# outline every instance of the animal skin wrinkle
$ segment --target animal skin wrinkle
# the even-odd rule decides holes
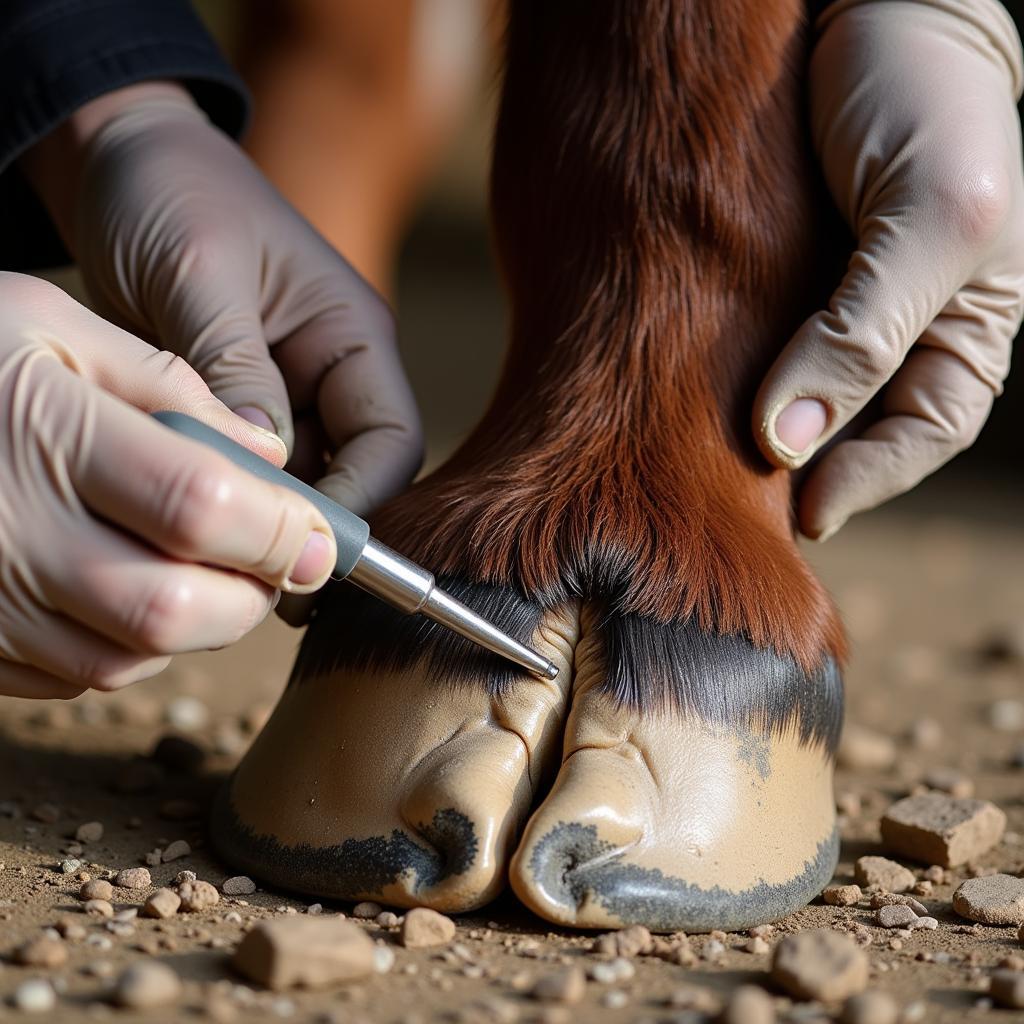
[[[532,772],[533,767],[531,746],[523,732],[517,728],[511,720],[507,712],[500,707],[500,698],[493,698],[491,702],[492,720],[497,727],[514,736],[521,742],[525,758],[527,778],[532,788],[536,783]]]

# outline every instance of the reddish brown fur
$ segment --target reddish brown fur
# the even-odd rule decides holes
[[[808,282],[820,254],[814,231],[813,188],[802,125],[801,79],[805,59],[800,0],[511,0],[506,77],[496,134],[492,190],[498,250],[512,305],[512,343],[497,394],[480,426],[447,464],[378,514],[375,533],[435,570],[515,586],[548,602],[578,592],[663,621],[695,616],[705,629],[746,634],[811,668],[826,652],[841,657],[844,638],[833,607],[794,546],[788,473],[769,470],[750,441],[749,412],[756,383],[792,330],[821,296]]]

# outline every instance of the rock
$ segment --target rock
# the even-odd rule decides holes
[[[113,888],[109,881],[98,879],[94,879],[84,883],[81,887],[79,893],[80,898],[85,901],[97,899],[110,901],[113,896]]]
[[[177,873],[174,880],[174,884],[179,886],[187,882],[193,882],[197,880],[197,876],[195,872],[190,870],[184,870]]]
[[[402,922],[400,933],[400,941],[405,948],[422,948],[446,944],[452,941],[456,932],[455,923],[449,918],[431,909],[421,907],[408,910]]]
[[[754,985],[740,985],[731,995],[719,1018],[720,1024],[774,1024],[776,1017],[773,1000],[764,990]]]
[[[620,957],[607,962],[601,961],[588,966],[588,976],[593,980],[602,984],[617,984],[629,981],[635,976],[635,968],[629,960]]]
[[[844,767],[857,770],[883,770],[891,767],[895,762],[897,754],[896,744],[889,736],[855,724],[848,724],[843,730],[837,755],[839,764]]]
[[[12,998],[13,1006],[24,1013],[51,1013],[56,1005],[56,994],[52,986],[48,981],[40,979],[35,979],[24,982],[15,989]]]
[[[181,774],[193,774],[201,768],[206,755],[202,748],[187,738],[174,735],[164,735],[157,743],[151,755],[152,759],[166,768],[169,772]]]
[[[93,821],[82,824],[78,827],[75,834],[76,840],[81,843],[91,843],[98,842],[102,839],[104,832],[104,827],[102,823],[97,821]]]
[[[114,913],[112,905],[108,900],[102,899],[92,899],[85,902],[83,909],[85,913],[91,916],[105,918],[112,918]]]
[[[181,901],[181,909],[186,912],[201,912],[214,906],[220,901],[220,895],[215,887],[206,881],[197,880],[182,883],[177,890]]]
[[[182,985],[175,971],[162,963],[151,961],[145,961],[132,964],[117,979],[114,990],[114,1000],[120,1007],[143,1010],[162,1007],[174,1004],[180,999],[182,992]]]
[[[911,871],[894,861],[880,856],[865,856],[858,859],[855,864],[855,878],[861,886],[870,886],[890,892],[901,893],[911,888],[917,880]]]
[[[203,702],[193,696],[183,695],[169,701],[165,710],[165,718],[169,725],[182,732],[194,732],[202,729],[208,724],[210,716],[209,710]]]
[[[1007,698],[994,701],[989,707],[988,712],[989,724],[996,730],[1008,732],[1015,732],[1024,729],[1024,703],[1018,700]]]
[[[908,927],[912,925],[918,920],[918,916],[912,908],[908,906],[896,904],[883,906],[876,911],[876,921],[882,927],[891,929]]]
[[[537,980],[531,991],[532,998],[544,1002],[571,1005],[581,1002],[586,992],[586,979],[583,971],[578,967],[572,966],[543,976]]]
[[[149,888],[152,884],[150,871],[144,866],[119,870],[114,879],[114,885],[118,887],[139,890]]]
[[[764,939],[758,936],[748,938],[743,948],[746,952],[757,955],[767,954],[771,948],[770,944]]]
[[[841,1024],[896,1024],[899,1019],[899,1007],[891,995],[878,990],[869,990],[852,997],[846,1001],[839,1019]]]
[[[891,806],[881,820],[882,840],[894,851],[925,864],[954,867],[975,859],[995,845],[1002,836],[1006,823],[1006,815],[993,804],[984,800],[957,798],[938,793],[925,793],[900,800]]]
[[[82,866],[82,862],[76,858],[68,858],[60,862],[60,870],[64,875],[74,874],[80,870]]]
[[[928,909],[914,897],[910,895],[887,892],[874,892],[871,897],[870,903],[873,910],[885,906],[900,905],[910,907],[917,916],[928,915]]]
[[[160,866],[162,862],[162,857],[163,851],[158,848],[145,854],[144,860],[147,866],[152,867]]]
[[[336,917],[299,915],[259,923],[243,938],[232,961],[234,969],[250,980],[276,991],[299,987],[315,988],[367,977],[375,973],[375,945],[360,926]]]
[[[956,913],[969,920],[985,924],[1007,926],[1024,924],[1024,880],[1007,874],[995,874],[966,880],[953,893],[953,908]]]
[[[908,731],[908,738],[913,745],[921,750],[935,750],[941,746],[944,736],[944,731],[940,723],[932,718],[925,717],[917,720],[913,723]]]
[[[858,903],[863,897],[863,893],[859,885],[854,884],[850,885],[835,885],[826,887],[822,893],[823,900],[827,905],[838,906],[852,906]]]
[[[59,939],[40,937],[26,942],[15,949],[13,956],[15,962],[25,966],[52,969],[59,968],[67,962],[68,954],[65,943]]]
[[[246,876],[234,876],[227,879],[222,883],[221,890],[225,895],[234,896],[250,895],[256,892],[257,887],[254,881]]]
[[[975,787],[973,781],[963,773],[953,768],[945,767],[939,767],[928,770],[923,779],[924,784],[930,789],[946,793],[957,798],[969,798],[973,796]]]
[[[775,946],[770,975],[787,993],[799,999],[830,1001],[841,1001],[864,990],[868,981],[868,958],[849,935],[818,928],[785,936]]]
[[[162,852],[161,859],[163,863],[168,863],[189,856],[192,852],[190,844],[184,840],[174,840]]]
[[[653,948],[653,941],[650,931],[642,925],[633,925],[618,931],[611,932],[601,936],[595,941],[593,947],[594,951],[606,956],[631,958],[637,956],[649,954]]]
[[[396,957],[393,949],[391,946],[381,943],[375,944],[374,951],[374,968],[376,973],[383,974],[390,972],[394,965]]]
[[[363,901],[355,905],[352,912],[354,918],[370,920],[374,919],[381,913],[383,908],[377,903],[372,901]]]
[[[938,928],[938,919],[927,915],[917,917],[910,927],[914,929],[934,930]]]
[[[141,911],[142,916],[147,918],[168,919],[176,914],[181,904],[181,899],[177,893],[167,888],[160,888],[148,898]]]
[[[54,824],[60,819],[61,815],[60,809],[55,804],[43,802],[37,805],[32,809],[29,816],[34,820],[46,824]]]
[[[997,970],[990,976],[989,991],[996,1003],[1005,1008],[1024,1008],[1024,973],[1012,970]]]
[[[88,933],[82,925],[72,918],[62,918],[56,925],[56,929],[61,936],[66,940],[70,942],[76,942],[85,939]]]

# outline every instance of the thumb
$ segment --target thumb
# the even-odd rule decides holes
[[[940,246],[924,244],[930,239],[900,231],[892,221],[879,216],[861,237],[860,245],[828,307],[805,322],[779,355],[757,393],[753,413],[753,431],[764,456],[776,466],[793,469],[801,466],[870,402],[901,366],[909,350],[942,309],[959,284],[959,258],[942,259]]]

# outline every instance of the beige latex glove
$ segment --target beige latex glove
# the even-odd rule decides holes
[[[262,620],[274,604],[276,588],[306,593],[323,584],[335,561],[335,544],[328,526],[316,509],[293,493],[250,476],[219,455],[162,427],[144,413],[164,409],[189,413],[279,465],[286,457],[280,439],[255,428],[223,407],[186,363],[106,323],[50,284],[27,276],[0,272],[0,552],[0,694],[28,697],[73,697],[86,688],[111,690],[157,673],[178,652],[220,647],[233,642]]]
[[[420,463],[422,442],[417,410],[398,358],[393,318],[385,303],[273,188],[238,146],[210,124],[185,91],[171,83],[148,83],[120,90],[83,107],[42,148],[42,157],[27,167],[78,263],[98,313],[187,360],[226,406],[280,435],[292,456],[288,469],[319,487],[361,516],[406,485]],[[61,183],[76,178],[73,189]]]
[[[754,409],[754,430],[764,454],[778,466],[796,468],[807,462],[882,389],[880,418],[857,435],[841,438],[810,468],[799,495],[799,524],[808,536],[826,539],[852,516],[909,489],[975,440],[1008,371],[1011,345],[1024,307],[1024,203],[1020,127],[1015,105],[1024,77],[1019,39],[1007,12],[994,0],[842,0],[828,8],[819,21],[809,83],[813,139],[831,194],[855,233],[858,248],[828,308],[807,320],[779,357],[761,387]]]

